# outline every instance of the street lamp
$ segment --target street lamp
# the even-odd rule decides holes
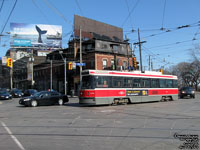
[[[64,72],[65,80],[64,78],[65,91],[65,95],[67,95],[67,86],[66,83],[67,85],[66,76],[66,58],[63,58],[63,54],[62,56],[63,52],[64,51],[59,51],[59,53],[61,56],[64,62]]]
[[[34,64],[33,66],[34,58],[32,54],[30,58],[29,57],[29,62],[31,62],[31,86],[33,89],[34,82],[33,78],[33,74]]]

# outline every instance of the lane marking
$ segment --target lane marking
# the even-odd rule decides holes
[[[4,122],[1,122],[2,125],[11,137],[13,140],[18,146],[21,150],[25,150],[25,149],[21,143],[19,141],[13,134],[9,128],[8,128]]]

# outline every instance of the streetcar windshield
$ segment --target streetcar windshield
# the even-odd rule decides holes
[[[93,80],[94,82],[94,77],[92,76],[83,76],[82,79],[82,89],[94,89],[94,85],[92,84],[94,84]]]

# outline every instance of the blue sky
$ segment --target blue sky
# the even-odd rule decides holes
[[[124,37],[127,36],[131,43],[137,42],[139,33],[131,31],[140,29],[141,40],[147,42],[142,45],[143,66],[148,66],[148,58],[150,54],[151,56],[154,68],[158,68],[162,66],[168,67],[183,61],[191,61],[190,51],[200,42],[200,25],[200,8],[199,10],[200,0],[18,0],[17,4],[13,12],[3,33],[5,34],[10,31],[10,22],[22,23],[39,24],[61,25],[63,33],[63,48],[67,47],[68,40],[73,28],[73,18],[75,14],[123,28],[124,32]],[[4,5],[3,6],[0,12],[0,31],[1,31],[14,4],[15,0],[4,0]],[[1,37],[0,53],[0,57],[4,56],[9,47],[9,36]],[[139,51],[137,46],[135,52],[136,56],[139,56]],[[186,25],[191,25],[188,27],[177,29]],[[163,27],[167,30],[158,30]],[[3,0],[0,0],[0,7],[3,1]],[[195,37],[198,40],[191,40]],[[169,30],[172,32],[165,32]]]

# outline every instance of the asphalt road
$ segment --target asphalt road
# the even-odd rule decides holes
[[[200,128],[200,95],[196,94],[196,99],[180,99],[177,101],[136,104],[112,106],[90,107],[79,107],[77,98],[71,98],[69,103],[63,106],[43,106],[34,108],[30,107],[23,107],[18,104],[19,99],[15,99],[6,101],[0,101],[0,150],[179,150],[185,143],[190,146],[192,144],[199,144]]]

